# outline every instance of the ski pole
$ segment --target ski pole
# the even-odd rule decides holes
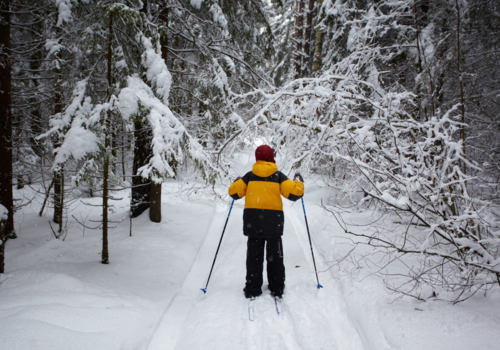
[[[310,234],[308,224],[303,197],[302,199],[301,197],[304,214],[306,225],[309,241],[310,244],[312,257],[315,271],[317,282],[318,283],[317,288],[319,289],[324,287],[319,283],[319,280],[316,266],[315,261],[315,259],[313,251],[312,243]]]
[[[205,288],[201,289],[200,290],[204,292],[205,295],[209,282],[215,263],[224,234],[232,208],[234,203],[234,199],[233,199],[224,227],[222,233],[217,249],[215,255],[213,262],[208,278]]]

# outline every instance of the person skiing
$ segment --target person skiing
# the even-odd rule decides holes
[[[266,246],[267,273],[270,293],[274,297],[281,298],[285,287],[285,270],[283,262],[283,249],[281,236],[283,235],[284,223],[283,206],[281,196],[293,201],[300,199],[304,193],[303,177],[297,171],[293,181],[279,171],[275,162],[273,149],[266,145],[260,145],[255,152],[256,161],[251,171],[246,174],[242,178],[238,177],[228,189],[229,195],[236,200],[245,197],[245,208],[243,214],[243,234],[248,237],[247,245],[246,270],[246,282],[244,290],[245,298],[253,298],[262,294],[264,250]]]

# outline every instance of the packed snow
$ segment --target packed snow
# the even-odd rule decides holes
[[[42,217],[38,216],[42,199],[29,187],[15,191],[15,198],[36,198],[15,215],[18,238],[7,242],[6,273],[0,276],[0,349],[263,349],[454,349],[498,349],[500,342],[500,294],[497,288],[456,305],[436,300],[425,302],[409,299],[398,299],[388,294],[382,281],[368,268],[352,271],[349,262],[334,263],[352,248],[347,237],[334,219],[323,210],[320,203],[335,194],[322,183],[320,177],[306,176],[304,200],[322,289],[317,287],[301,202],[284,202],[285,230],[283,238],[286,275],[283,316],[278,316],[265,279],[263,293],[255,302],[255,321],[248,320],[248,305],[244,295],[246,240],[242,233],[243,200],[235,202],[206,294],[199,290],[204,287],[228,213],[231,200],[226,196],[229,180],[214,189],[221,199],[210,190],[200,190],[197,183],[183,184],[170,180],[164,183],[162,201],[162,223],[152,223],[147,212],[133,220],[132,237],[129,236],[129,192],[116,192],[111,220],[122,222],[109,232],[110,265],[100,265],[101,232],[87,229],[78,224],[72,216],[87,223],[100,219],[101,208],[84,204],[100,205],[102,198],[83,198],[71,204],[67,237],[55,239],[48,223],[52,216],[50,209]],[[231,163],[231,179],[250,170],[253,163],[251,152],[237,153]],[[358,223],[369,222],[372,212],[353,210],[345,219]]]

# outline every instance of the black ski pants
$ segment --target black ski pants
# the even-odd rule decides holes
[[[285,285],[285,270],[283,262],[283,248],[281,236],[276,237],[265,238],[255,237],[248,237],[246,267],[247,271],[246,280],[246,285],[244,290],[247,297],[262,295],[263,274],[264,252],[264,248],[266,248],[267,272],[269,286],[269,290],[275,295],[282,295]]]

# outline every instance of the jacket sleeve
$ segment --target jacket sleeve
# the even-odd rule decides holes
[[[286,180],[282,181],[280,185],[280,187],[281,195],[286,198],[290,200],[295,201],[299,199],[303,196],[304,192],[304,187],[303,183],[298,180],[293,181],[289,179],[284,175],[283,175]]]
[[[240,199],[246,195],[247,185],[243,180],[244,179],[240,179],[236,181],[229,187],[228,193],[232,198],[236,200]]]

